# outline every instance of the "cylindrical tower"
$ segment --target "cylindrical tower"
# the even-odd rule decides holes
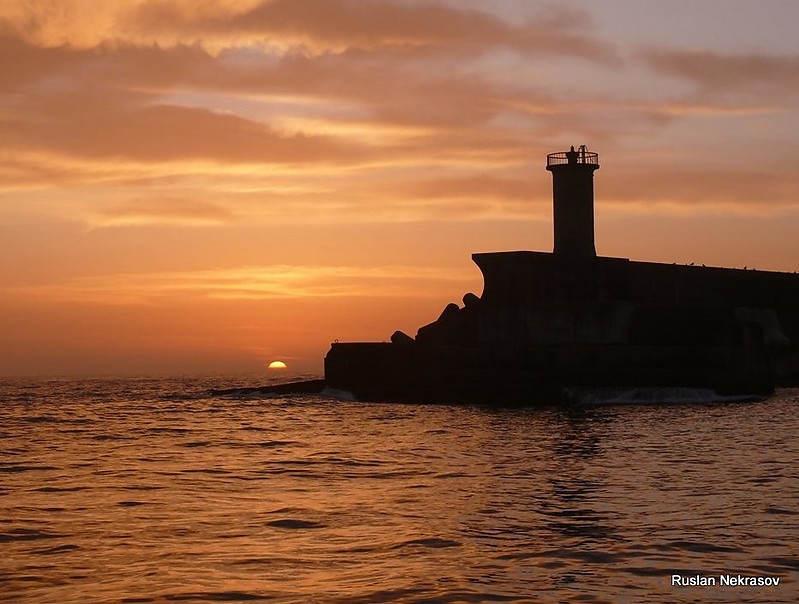
[[[583,144],[577,151],[572,145],[570,151],[564,152],[552,153],[547,156],[547,170],[552,172],[553,182],[554,254],[579,258],[596,257],[594,233],[594,214],[593,173],[599,166],[597,153],[588,152]]]

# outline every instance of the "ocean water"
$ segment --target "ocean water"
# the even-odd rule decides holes
[[[274,602],[278,603],[465,602],[798,602],[799,594],[799,390],[786,390],[760,403],[501,410],[472,407],[359,403],[326,396],[210,397],[209,388],[257,384],[257,379],[142,379],[113,380],[7,380],[0,382],[0,601],[54,603],[115,602]],[[720,586],[726,575],[780,579],[777,586]],[[714,578],[716,586],[674,586],[672,576]]]

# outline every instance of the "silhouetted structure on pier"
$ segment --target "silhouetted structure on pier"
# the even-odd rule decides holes
[[[594,238],[594,209],[593,172],[599,168],[598,155],[592,152],[587,152],[583,144],[577,152],[572,145],[571,150],[563,153],[552,153],[547,156],[547,170],[551,172],[553,177],[553,195],[554,253],[577,258],[596,257]]]
[[[641,262],[595,255],[593,174],[599,167],[598,156],[582,147],[547,156],[547,168],[553,177],[554,253],[522,251],[482,253],[471,256],[485,277],[483,295],[465,294],[462,307],[450,303],[436,321],[419,329],[415,339],[398,331],[385,343],[334,343],[324,360],[327,385],[349,390],[361,398],[380,400],[506,403],[557,402],[566,391],[582,388],[656,388],[685,387],[708,388],[722,394],[767,393],[776,384],[796,382],[799,377],[799,278],[796,274]]]

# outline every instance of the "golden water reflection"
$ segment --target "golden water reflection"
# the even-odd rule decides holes
[[[794,435],[799,425],[796,394],[790,390],[764,403],[734,406],[619,407],[566,412],[554,410],[495,410],[441,406],[374,405],[317,398],[238,400],[172,395],[203,390],[191,382],[56,382],[44,385],[3,384],[0,538],[7,553],[0,562],[0,583],[8,598],[32,602],[135,602],[268,600],[282,602],[560,602],[673,601],[677,598],[729,602],[743,595],[734,588],[673,590],[669,575],[723,572],[782,576],[780,588],[758,588],[745,596],[793,603],[799,560],[790,535],[797,535],[799,488],[792,469],[799,452]]]

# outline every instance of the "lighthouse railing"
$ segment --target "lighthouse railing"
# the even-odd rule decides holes
[[[551,153],[547,155],[547,166],[567,164],[571,163],[595,165],[599,165],[597,152],[589,152],[581,149],[577,151],[561,152]]]

